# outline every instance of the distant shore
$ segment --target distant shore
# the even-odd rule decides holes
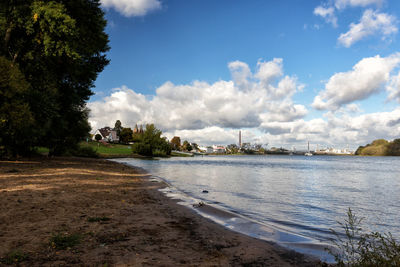
[[[230,231],[198,215],[168,198],[158,191],[164,184],[154,181],[142,170],[129,167],[102,159],[64,158],[47,159],[42,157],[36,159],[17,161],[0,161],[0,200],[2,204],[0,210],[0,263],[20,264],[22,266],[58,266],[87,265],[100,266],[106,264],[110,266],[124,264],[130,266],[144,265],[183,266],[187,265],[208,266],[238,266],[245,265],[268,266],[317,266],[321,264],[318,260],[280,247],[276,245]]]

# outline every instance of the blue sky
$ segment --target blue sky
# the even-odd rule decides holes
[[[109,35],[111,49],[108,55],[112,62],[99,76],[88,106],[92,110],[90,120],[93,128],[114,124],[115,120],[120,119],[125,127],[132,127],[136,123],[154,123],[170,138],[175,135],[202,144],[227,144],[237,142],[237,133],[240,128],[249,143],[267,143],[271,146],[288,146],[304,147],[307,141],[321,146],[352,147],[380,138],[400,138],[400,124],[395,122],[400,119],[399,101],[400,97],[400,60],[398,34],[400,11],[400,0],[335,0],[319,1],[301,0],[259,1],[185,0],[101,0],[108,22],[107,31]]]

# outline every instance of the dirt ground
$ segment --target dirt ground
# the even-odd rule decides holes
[[[209,266],[321,266],[320,262],[307,256],[284,249],[272,244],[230,231],[196,214],[189,209],[179,205],[157,190],[165,185],[151,180],[149,175],[138,169],[128,167],[117,163],[99,159],[67,158],[36,158],[20,161],[0,161],[0,265],[14,264],[22,266]]]

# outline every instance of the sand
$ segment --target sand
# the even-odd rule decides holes
[[[152,180],[149,175],[140,170],[102,159],[64,158],[36,158],[17,161],[0,161],[0,265],[12,262],[21,266],[209,266],[319,266],[324,265],[316,259],[285,249],[273,244],[233,232],[198,215],[191,210],[178,204],[157,190],[166,185]],[[79,243],[63,249],[50,240],[56,235],[69,236],[74,235],[78,237]]]

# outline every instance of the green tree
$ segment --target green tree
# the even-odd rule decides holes
[[[88,134],[90,127],[87,121],[88,111],[85,106],[87,101],[92,93],[91,89],[98,74],[109,63],[104,54],[108,49],[108,38],[104,31],[106,22],[98,0],[58,0],[50,1],[28,0],[6,0],[0,2],[0,55],[8,58],[13,64],[17,64],[30,86],[29,92],[23,100],[32,113],[34,123],[33,134],[25,138],[35,137],[33,145],[42,145],[50,148],[50,154],[61,154],[69,147],[76,147],[78,142]]]
[[[133,141],[133,130],[130,128],[123,128],[121,132],[120,133],[120,142],[125,143],[125,144]]]
[[[170,145],[168,143],[166,139],[161,137],[162,132],[153,125],[155,124],[146,124],[146,128],[140,138],[140,140],[133,145],[132,148],[133,153],[135,153],[147,156],[163,156],[170,155],[171,151]]]
[[[102,140],[102,136],[100,134],[96,134],[95,136],[95,140],[98,141]]]
[[[170,143],[173,150],[180,150],[181,145],[181,141],[180,137],[176,136],[175,136],[171,139]]]
[[[189,143],[186,139],[183,143],[182,147],[184,151],[191,151],[193,149],[190,143]]]
[[[387,144],[386,155],[391,156],[400,156],[400,139],[396,139],[391,142]]]
[[[237,145],[235,144],[231,144],[226,147],[227,151],[229,151],[229,153],[234,154],[238,153],[239,151],[239,149]]]
[[[34,119],[31,112],[29,104],[23,101],[26,96],[30,86],[26,81],[23,75],[19,70],[17,66],[12,64],[12,62],[3,57],[0,57],[0,145],[0,154],[14,157],[18,154],[24,154],[28,153],[31,147],[31,143],[35,141],[35,136],[32,135],[32,127],[34,123]],[[1,144],[3,147],[1,150]]]
[[[117,133],[117,136],[120,137],[122,129],[123,129],[122,124],[120,120],[117,120],[115,123],[114,129]],[[133,132],[131,129],[132,133],[133,133]]]

